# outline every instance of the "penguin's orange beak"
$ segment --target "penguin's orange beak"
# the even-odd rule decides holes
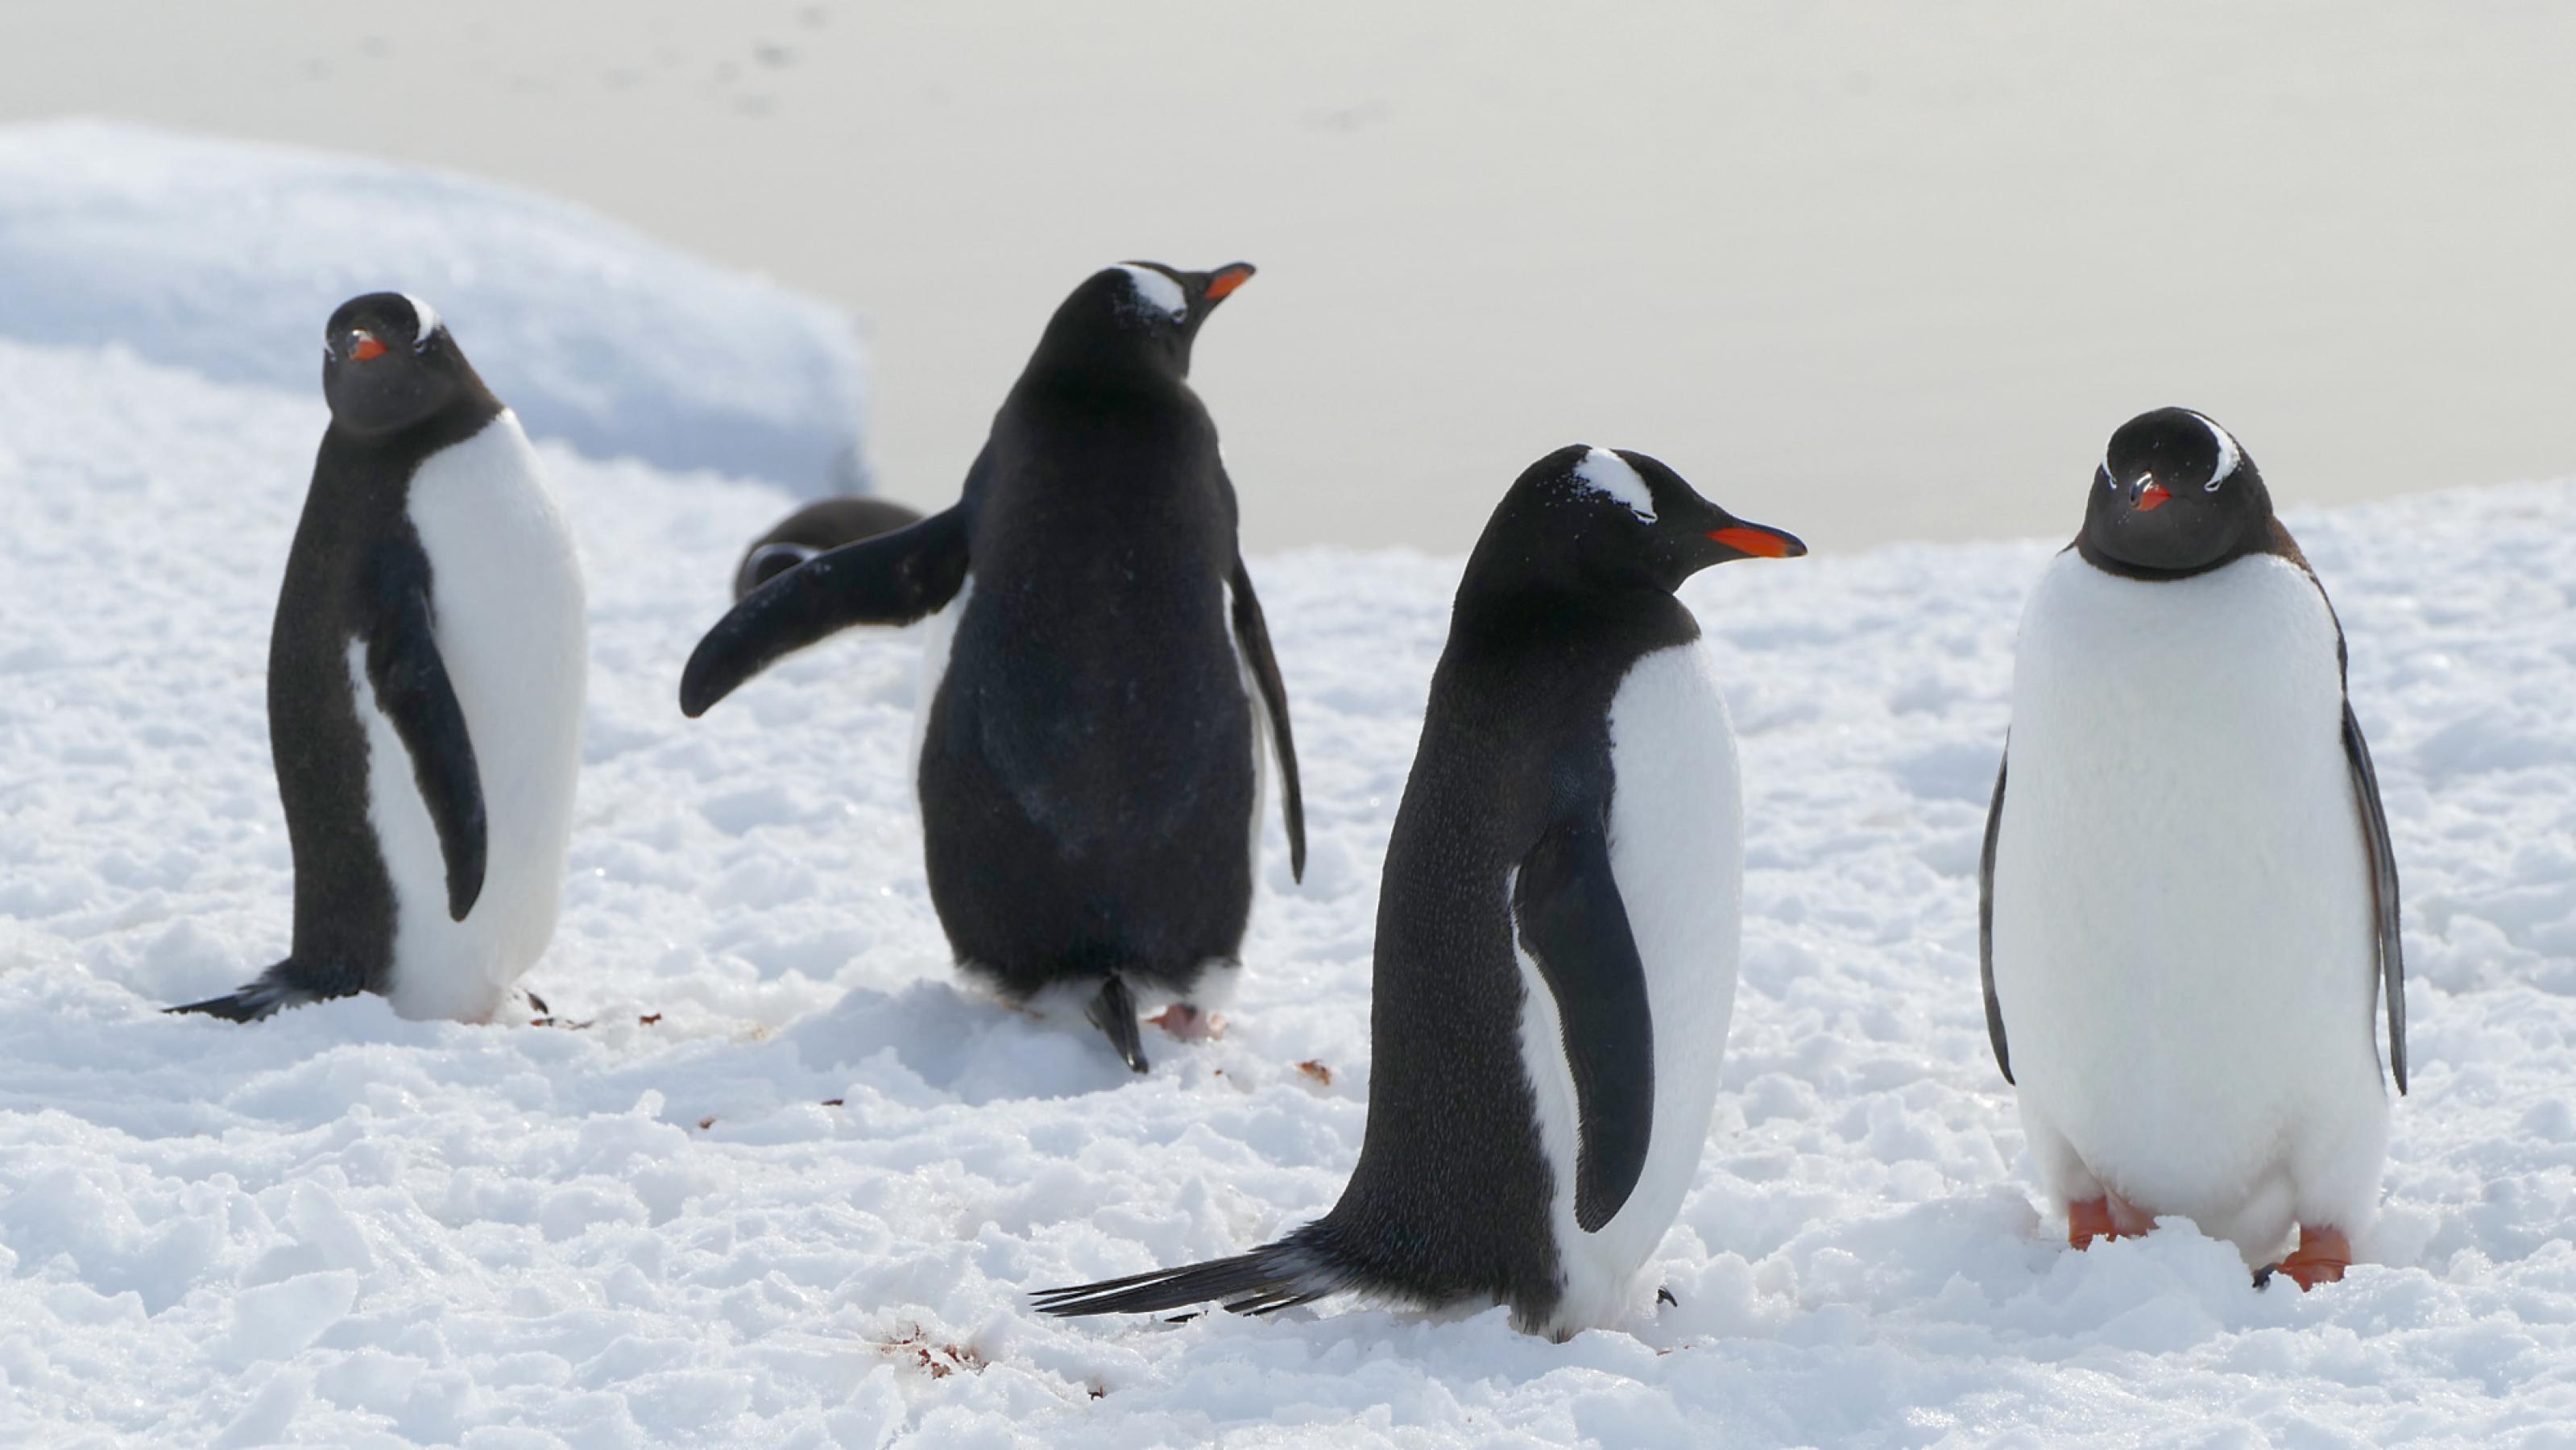
[[[2171,494],[2161,483],[2150,482],[2140,493],[2135,501],[2135,505],[2138,511],[2143,512],[2153,511],[2169,501]]]
[[[1708,537],[1747,556],[1770,558],[1799,557],[1807,552],[1803,542],[1783,532],[1762,527],[1739,524],[1709,532]]]
[[[370,361],[385,354],[388,350],[380,340],[364,330],[352,330],[353,340],[348,356],[354,361]]]
[[[1250,263],[1238,262],[1220,269],[1212,274],[1205,291],[1206,299],[1211,302],[1220,301],[1229,295],[1255,274],[1255,269]]]

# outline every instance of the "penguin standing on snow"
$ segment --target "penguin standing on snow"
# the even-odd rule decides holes
[[[736,569],[732,596],[738,601],[774,577],[829,550],[900,529],[920,520],[920,513],[902,504],[877,497],[852,496],[828,498],[811,504],[784,519],[751,545]]]
[[[2374,1218],[2389,1122],[2373,1019],[2375,1000],[2385,1001],[2389,1071],[2402,1094],[2406,1067],[2398,882],[2370,755],[2346,694],[2344,636],[2324,591],[2273,510],[2260,473],[2235,438],[2204,414],[2172,407],[2137,416],[2112,435],[2094,480],[2083,531],[2044,573],[2021,618],[2007,759],[1996,784],[1981,865],[1981,939],[1987,1024],[2046,1187],[2068,1206],[2070,1243],[2145,1231],[2157,1215],[2182,1215],[2305,1287],[2342,1278],[2351,1234]]]
[[[1695,618],[1673,593],[1694,571],[1728,559],[1803,555],[1796,538],[1730,517],[1652,457],[1574,446],[1543,457],[1510,488],[1466,565],[1406,791],[1387,848],[1376,934],[1369,1113],[1358,1165],[1335,1209],[1277,1242],[1233,1258],[1039,1294],[1038,1308],[1063,1315],[1158,1311],[1211,1300],[1261,1313],[1345,1291],[1428,1306],[1487,1301],[1510,1305],[1517,1328],[1561,1339],[1624,1314],[1636,1276],[1673,1221],[1702,1154],[1736,985],[1742,867],[1740,790],[1730,720]]]
[[[288,561],[271,640],[268,682],[269,733],[296,873],[292,954],[238,993],[173,1009],[252,1021],[287,1006],[367,991],[383,993],[403,1017],[488,1021],[546,946],[555,928],[579,758],[586,666],[584,589],[573,542],[517,419],[485,386],[428,303],[383,292],[344,303],[326,327],[323,387],[332,414]]]
[[[1280,760],[1292,871],[1301,876],[1306,844],[1286,693],[1237,539],[1237,506],[1210,416],[1187,381],[1193,339],[1211,311],[1254,273],[1244,262],[1201,273],[1136,262],[1096,272],[1060,305],[997,416],[956,505],[897,532],[835,549],[778,576],[743,599],[701,641],[683,673],[681,708],[695,718],[775,659],[852,624],[903,624],[937,612],[926,653],[916,773],[931,897],[959,964],[1014,1001],[1071,993],[1137,1072],[1143,1072],[1138,998],[1194,1008],[1233,983],[1252,897],[1266,730]]]

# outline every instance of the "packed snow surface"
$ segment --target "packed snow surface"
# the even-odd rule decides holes
[[[2569,1443],[2576,1427],[2576,632],[2576,486],[2467,490],[2291,519],[2341,612],[2407,887],[2414,1094],[2397,1104],[2384,1214],[2340,1287],[2256,1292],[2231,1248],[2182,1226],[2076,1255],[2036,1195],[2013,1105],[1989,1055],[1976,983],[1973,866],[2006,711],[2013,623],[2048,541],[1727,564],[1690,585],[1741,731],[1749,842],[1743,980],[1706,1156],[1626,1318],[1559,1346],[1509,1332],[1500,1309],[1438,1319],[1342,1302],[1266,1319],[1046,1321],[1023,1291],[1248,1248],[1326,1209],[1358,1153],[1368,1084],[1370,944],[1379,864],[1459,561],[1317,550],[1252,561],[1295,705],[1313,860],[1293,886],[1273,809],[1243,988],[1216,1043],[1149,1038],[1151,1075],[1131,1077],[1085,1025],[1036,1021],[969,992],[949,966],[925,890],[906,759],[918,636],[856,632],[786,663],[695,723],[673,701],[688,648],[725,607],[735,552],[791,505],[774,487],[543,448],[587,559],[593,624],[586,753],[561,930],[528,983],[581,1028],[408,1023],[371,997],[299,1009],[249,1029],[155,1009],[237,986],[285,950],[291,880],[264,732],[262,674],[269,615],[323,415],[316,393],[211,381],[116,348],[0,344],[0,1380],[0,1442],[15,1444],[885,1445],[1432,1444]],[[1723,501],[1724,460],[1676,460]],[[2088,482],[2081,459],[2060,482],[2071,528]],[[461,331],[473,294],[440,291]],[[1492,459],[1496,493],[1528,460]]]
[[[339,302],[370,291],[405,291],[433,303],[479,371],[537,437],[563,439],[593,458],[635,457],[672,469],[714,469],[773,480],[802,495],[864,490],[863,355],[851,320],[836,307],[699,260],[576,208],[472,178],[352,157],[81,120],[0,127],[0,335],[44,343],[123,344],[147,359],[216,377],[308,392],[318,386],[323,325]]]

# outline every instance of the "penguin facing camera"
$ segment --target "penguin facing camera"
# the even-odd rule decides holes
[[[270,739],[296,876],[291,954],[238,992],[169,1010],[251,1021],[284,1007],[366,991],[384,994],[403,1017],[489,1021],[555,930],[578,769],[586,669],[585,590],[570,532],[517,418],[486,388],[433,308],[403,293],[376,293],[345,302],[325,327],[323,385],[331,415],[290,553],[272,631],[267,682]]]
[[[2407,1076],[2399,886],[2373,764],[2347,690],[2345,637],[2322,585],[2277,517],[2260,471],[2235,438],[2203,413],[2168,407],[2135,417],[2113,433],[2092,479],[2083,530],[2043,573],[2021,617],[2006,757],[1993,794],[1980,872],[1981,967],[1988,1024],[1998,1065],[2012,1084],[2044,1187],[2068,1208],[2070,1244],[2147,1231],[2158,1215],[2181,1215],[2238,1248],[2261,1281],[2276,1269],[2305,1288],[2342,1278],[2355,1234],[2375,1217],[2390,1114],[2373,1017],[2384,1003],[2388,1073],[2403,1094]]]
[[[1258,1314],[1345,1292],[1428,1307],[1501,1302],[1519,1329],[1561,1339],[1629,1313],[1639,1272],[1675,1219],[1707,1136],[1737,976],[1743,855],[1741,798],[1733,736],[1713,661],[1676,589],[1696,570],[1731,559],[1803,555],[1795,537],[1732,517],[1650,456],[1576,445],[1541,458],[1510,487],[1466,565],[1384,866],[1375,942],[1368,1117],[1358,1164],[1338,1204],[1321,1219],[1241,1256],[1037,1294],[1037,1308],[1059,1316],[1160,1311],[1208,1301]]]
[[[914,765],[931,897],[959,966],[1015,1003],[1079,1005],[1132,1070],[1144,1072],[1139,1007],[1170,1003],[1186,1022],[1238,977],[1258,852],[1266,732],[1279,762],[1292,873],[1302,877],[1306,842],[1286,691],[1237,538],[1237,505],[1210,415],[1187,381],[1194,338],[1214,308],[1254,274],[1244,262],[1201,273],[1133,262],[1095,272],[1059,305],[966,477],[960,502],[905,529],[831,550],[778,575],[743,598],[698,644],[681,679],[681,709],[695,718],[779,657],[854,624],[902,624],[931,615]]]
[[[750,546],[736,568],[732,589],[737,601],[785,571],[830,550],[909,526],[921,518],[919,512],[892,500],[858,495],[822,499],[788,516]]]

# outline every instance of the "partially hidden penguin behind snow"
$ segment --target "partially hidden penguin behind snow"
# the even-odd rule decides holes
[[[2071,1244],[2146,1231],[2158,1215],[2180,1215],[2237,1246],[2262,1281],[2275,1268],[2305,1287],[2342,1278],[2353,1235],[2374,1219],[2389,1127],[2375,1015],[2385,1003],[2388,1073],[2403,1094],[2407,1079],[2398,883],[2372,761],[2347,693],[2345,639],[2323,588],[2278,518],[2254,461],[2225,429],[2201,413],[2170,407],[2136,416],[2113,433],[2093,479],[2083,532],[2045,571],[2020,620],[2007,755],[1996,784],[1981,864],[1981,949],[1987,1025],[2046,1189],[2067,1207]]]
[[[1132,1070],[1144,1072],[1139,1008],[1171,1004],[1158,1022],[1185,1035],[1238,976],[1260,834],[1265,733],[1279,758],[1292,872],[1302,878],[1306,842],[1286,691],[1237,538],[1237,505],[1211,417],[1188,382],[1192,343],[1211,311],[1254,274],[1245,262],[1202,273],[1132,262],[1095,272],[1062,302],[996,417],[957,504],[902,530],[833,550],[780,574],[741,600],[698,644],[680,684],[683,712],[695,718],[776,659],[853,624],[901,625],[936,613],[927,643],[915,772],[931,897],[959,965],[1014,1003],[1078,1001]]]
[[[487,389],[431,306],[408,295],[379,292],[343,304],[325,329],[323,387],[332,414],[289,556],[270,643],[268,705],[271,744],[292,854],[295,890],[292,953],[239,992],[171,1010],[253,1021],[284,1007],[366,991],[384,994],[403,1017],[489,1021],[548,944],[556,924],[578,767],[586,675],[585,591],[571,534],[516,417]]]
[[[1574,445],[1539,460],[1512,485],[1468,561],[1385,861],[1376,930],[1370,1098],[1360,1161],[1328,1215],[1246,1255],[1038,1294],[1037,1308],[1062,1315],[1160,1311],[1207,1301],[1261,1313],[1344,1292],[1423,1307],[1507,1304],[1516,1328],[1557,1338],[1618,1321],[1634,1307],[1637,1275],[1674,1221],[1707,1137],[1737,977],[1743,854],[1739,779],[1729,715],[1696,619],[1673,593],[1696,570],[1727,560],[1804,554],[1795,537],[1731,517],[1652,457]]]
[[[732,596],[738,601],[777,575],[835,548],[906,527],[922,518],[917,511],[892,500],[866,496],[846,496],[823,499],[796,511],[751,544],[736,569]]]

